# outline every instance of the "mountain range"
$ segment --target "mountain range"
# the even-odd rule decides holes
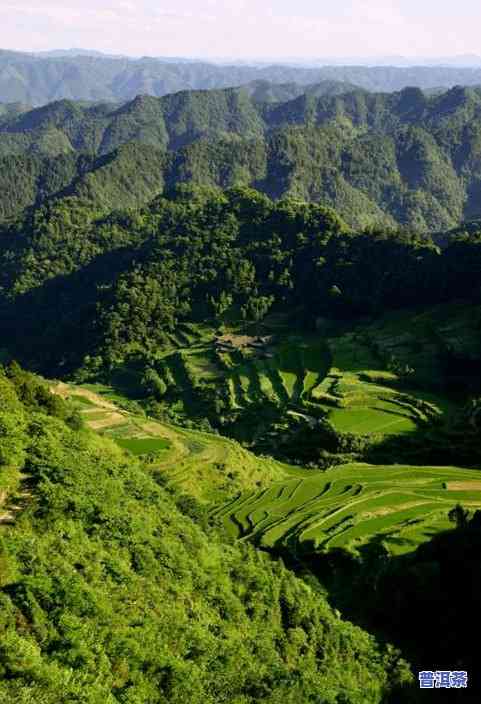
[[[243,88],[205,91],[185,91],[158,98],[143,95],[125,103],[89,103],[61,100],[32,110],[21,104],[4,105],[0,112],[1,197],[0,217],[11,218],[27,207],[55,196],[79,195],[107,210],[140,205],[162,192],[185,182],[223,188],[238,185],[250,185],[274,198],[289,196],[333,206],[352,227],[407,227],[421,232],[446,230],[481,215],[481,89],[457,87],[428,96],[416,87],[393,93],[374,93],[328,80],[302,89],[297,83],[279,84],[257,81]]]
[[[396,91],[408,86],[417,86],[423,89],[448,88],[458,84],[467,85],[481,84],[481,68],[461,66],[369,66],[359,65],[355,66],[325,65],[319,67],[284,65],[278,63],[250,65],[237,63],[219,64],[179,59],[111,57],[78,50],[40,54],[33,54],[0,50],[0,103],[20,102],[36,106],[62,99],[97,101],[127,101],[139,94],[158,96],[183,90],[223,88],[248,83],[254,80],[267,80],[274,83],[294,82],[305,85],[327,80],[345,81],[372,91]]]

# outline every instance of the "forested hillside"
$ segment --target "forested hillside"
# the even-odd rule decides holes
[[[258,66],[240,65],[223,65],[190,61],[171,61],[146,57],[140,59],[114,58],[103,56],[44,56],[0,50],[0,101],[42,105],[55,100],[122,101],[130,100],[140,93],[159,96],[182,90],[222,88],[262,80],[277,83],[291,82],[304,85],[325,81],[340,81],[357,85],[372,91],[394,91],[413,85],[425,89],[449,88],[455,85],[481,85],[481,69],[445,67],[413,67],[409,68],[349,66],[326,66],[319,68],[304,68],[285,65]]]
[[[272,201],[256,191],[238,187],[224,192],[182,186],[168,198],[160,197],[146,208],[107,215],[89,208],[81,198],[71,196],[28,214],[21,222],[3,227],[1,238],[0,318],[4,335],[4,353],[50,376],[75,375],[80,379],[109,381],[128,370],[128,384],[135,396],[150,399],[151,411],[174,420],[215,428],[263,451],[321,465],[335,460],[414,461],[461,463],[470,466],[478,462],[476,422],[469,433],[463,432],[469,391],[479,394],[479,276],[481,269],[480,233],[474,228],[445,235],[445,248],[409,234],[378,231],[352,232],[333,210],[293,200]],[[373,433],[396,420],[410,435],[399,444],[395,437],[359,443],[348,436],[357,432],[357,405],[371,407],[367,430]],[[450,414],[439,424],[454,388],[457,394]],[[314,432],[306,419],[322,420]],[[304,336],[296,343],[296,329]]]
[[[167,704],[309,704],[413,704],[418,701],[414,671],[439,667],[469,671],[470,692],[447,692],[448,704],[479,702],[480,683],[468,629],[479,624],[481,480],[481,88],[457,87],[427,93],[413,87],[392,93],[371,93],[360,87],[363,68],[333,75],[299,69],[309,85],[299,86],[295,72],[235,67],[246,87],[135,96],[139,80],[144,92],[164,93],[186,80],[198,89],[233,76],[222,67],[85,57],[47,59],[0,55],[0,83],[30,85],[70,65],[63,89],[77,76],[84,100],[63,99],[36,107],[42,90],[6,96],[0,114],[0,699],[8,704]],[[113,93],[90,92],[99,70]],[[170,78],[152,78],[162,68]]]
[[[293,309],[300,307],[306,323],[313,326],[317,318],[332,313],[346,317],[378,314],[386,309],[438,303],[464,297],[479,297],[479,234],[456,234],[450,246],[441,251],[435,245],[408,234],[386,234],[383,230],[353,233],[334,211],[315,205],[287,199],[275,202],[250,189],[236,188],[225,191],[182,187],[169,198],[160,197],[143,209],[105,215],[88,207],[81,198],[71,197],[38,208],[16,224],[4,225],[0,240],[2,309],[4,324],[21,326],[4,340],[20,354],[23,347],[44,370],[55,374],[60,363],[72,370],[82,362],[82,354],[123,355],[129,349],[156,347],[182,320],[220,320],[231,311],[248,320],[262,319],[269,310],[285,305]],[[70,327],[83,333],[85,343],[78,338],[68,345]],[[49,320],[53,321],[51,333],[47,333]]]
[[[0,575],[0,695],[5,704],[28,700],[46,704],[71,704],[75,702],[203,702],[207,703],[303,701],[380,703],[412,677],[395,649],[378,646],[371,636],[337,617],[316,588],[306,584],[278,563],[246,546],[224,542],[214,530],[180,512],[181,493],[166,490],[143,463],[111,442],[82,427],[78,415],[40,382],[16,368],[0,371],[1,412],[0,487],[9,479],[9,499],[0,491],[1,570]],[[25,506],[13,516],[7,509],[15,494],[14,479],[21,482]]]
[[[481,126],[481,93],[476,89],[458,88],[428,97],[418,89],[407,89],[395,94],[372,94],[358,90],[337,94],[337,86],[328,83],[312,86],[299,96],[291,85],[275,86],[260,83],[247,89],[184,92],[159,98],[140,96],[118,107],[104,103],[90,106],[65,100],[25,112],[14,112],[0,120],[0,217],[9,218],[54,196],[77,195],[107,212],[118,207],[136,207],[183,182],[226,188],[235,185],[250,185],[274,198],[288,196],[332,206],[352,227],[404,227],[421,232],[445,230],[480,216],[479,196],[481,179],[479,141]]]

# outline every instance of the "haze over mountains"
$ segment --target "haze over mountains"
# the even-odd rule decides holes
[[[402,67],[425,66],[436,66],[477,67],[481,66],[481,56],[474,54],[463,54],[459,55],[434,57],[414,57],[397,55],[375,56],[322,56],[318,58],[286,57],[282,59],[273,56],[270,60],[253,58],[249,60],[230,57],[209,58],[209,63],[220,64],[256,66],[278,64],[296,66],[316,67],[327,66],[389,66]],[[137,56],[118,54],[113,54],[91,49],[77,48],[70,48],[66,49],[57,49],[33,52],[27,52],[42,58],[57,58],[81,56],[90,56],[102,58],[129,58],[133,60],[140,59],[141,55]],[[204,62],[203,57],[177,57],[158,56],[152,57],[162,61],[175,62]]]
[[[455,85],[481,85],[481,67],[471,58],[472,66],[441,65],[431,66],[344,66],[336,65],[315,67],[275,64],[271,65],[219,64],[181,60],[146,58],[109,57],[79,50],[41,54],[33,54],[0,50],[0,103],[19,102],[37,106],[61,99],[97,101],[126,101],[140,94],[159,96],[183,90],[221,88],[245,84],[255,80],[267,80],[274,83],[295,82],[303,86],[326,80],[344,81],[372,91],[396,91],[408,86],[417,86],[426,90],[451,87]]]

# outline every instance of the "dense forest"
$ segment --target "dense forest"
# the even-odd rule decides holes
[[[161,97],[115,95],[116,103],[62,100],[33,109],[23,103],[43,100],[17,94],[0,109],[0,676],[2,702],[152,704],[195,702],[245,704],[402,704],[419,702],[419,670],[468,671],[470,691],[438,692],[442,701],[475,704],[481,690],[471,638],[479,622],[481,480],[481,248],[480,171],[481,90],[459,87],[424,94],[418,87],[380,94],[336,82],[339,77],[361,85],[354,71],[300,86],[287,71],[282,82],[257,80],[242,88],[191,90]],[[70,60],[4,56],[9,65],[62,66]],[[186,62],[182,81],[200,68]],[[95,76],[96,58],[80,58]],[[124,61],[98,59],[105,70]],[[143,63],[124,60],[126,70]]]
[[[481,91],[459,87],[430,96],[412,87],[393,94],[373,94],[347,87],[346,92],[330,82],[310,86],[299,96],[299,86],[258,83],[247,88],[212,91],[187,91],[159,98],[140,96],[120,106],[105,103],[90,105],[63,100],[34,110],[15,112],[14,105],[0,120],[0,217],[9,218],[50,198],[76,194],[108,212],[119,205],[136,207],[183,182],[225,188],[238,185],[251,186],[273,198],[288,196],[332,206],[351,227],[405,227],[421,232],[443,231],[480,216],[479,199],[481,178],[479,148]]]
[[[262,320],[269,311],[283,306],[301,312],[306,325],[313,328],[318,317],[333,315],[343,318],[376,315],[388,309],[448,302],[458,297],[479,303],[481,258],[479,231],[453,231],[445,248],[410,233],[375,230],[353,232],[331,209],[290,199],[275,202],[258,192],[239,187],[222,192],[215,189],[181,187],[168,198],[160,197],[143,209],[100,215],[78,198],[70,197],[39,207],[17,223],[4,225],[0,240],[2,315],[6,343],[21,359],[35,364],[41,371],[54,375],[62,368],[71,372],[81,365],[85,355],[100,355],[106,362],[134,351],[147,351],[167,341],[167,334],[174,331],[180,322],[211,320],[220,324],[229,311],[248,321]]]

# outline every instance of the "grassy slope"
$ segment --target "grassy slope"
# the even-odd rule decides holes
[[[111,398],[118,398],[109,387],[77,387],[60,384],[53,388],[56,392],[75,401],[88,426],[116,440],[120,445],[136,454],[153,454],[150,463],[152,471],[159,470],[164,472],[169,480],[182,486],[185,491],[201,500],[216,503],[223,501],[241,491],[249,490],[254,491],[284,478],[289,474],[302,473],[302,471],[268,458],[258,458],[240,446],[237,442],[218,436],[193,430],[188,430],[155,421],[123,410],[112,402]]]

